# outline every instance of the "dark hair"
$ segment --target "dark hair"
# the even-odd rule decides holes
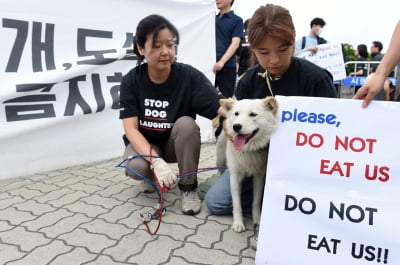
[[[234,0],[232,0],[230,7],[231,6],[232,6],[234,2]]]
[[[287,45],[294,45],[295,41],[295,28],[289,11],[285,8],[281,6],[272,4],[267,4],[264,6],[260,6],[255,12],[249,22],[247,29],[249,42],[252,47],[257,47],[262,40],[266,36],[280,40]]]
[[[246,19],[244,23],[244,30],[247,32],[248,25],[250,21],[250,19]]]
[[[357,48],[359,56],[363,57],[364,58],[368,58],[368,49],[366,45],[365,44],[361,44],[357,46]]]
[[[319,26],[323,27],[327,24],[326,23],[322,18],[316,17],[315,18],[311,20],[310,24],[310,28],[314,25],[321,25]]]
[[[169,21],[165,17],[155,14],[148,16],[144,18],[138,23],[134,39],[134,52],[138,57],[137,61],[137,65],[139,65],[144,61],[144,56],[139,53],[137,46],[144,47],[147,40],[148,34],[153,34],[153,41],[155,41],[158,36],[159,32],[164,29],[169,29],[173,36],[175,43],[179,45],[179,33],[175,26]]]
[[[383,47],[383,44],[379,41],[374,41],[372,42],[374,46],[378,48],[379,51],[382,51]]]

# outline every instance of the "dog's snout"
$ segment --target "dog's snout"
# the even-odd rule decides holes
[[[242,125],[240,124],[234,124],[233,126],[233,130],[238,133],[238,131],[239,133],[242,128]]]

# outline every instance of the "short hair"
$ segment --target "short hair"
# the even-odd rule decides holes
[[[250,21],[250,19],[246,19],[244,23],[244,29],[247,30],[248,25]]]
[[[285,8],[281,6],[272,4],[267,4],[264,6],[260,6],[255,12],[251,18],[249,24],[247,28],[249,44],[253,47],[257,47],[264,38],[268,37],[277,39],[281,41],[286,45],[294,45],[295,41],[295,29],[290,12]]]
[[[372,42],[374,46],[378,48],[379,51],[382,51],[383,47],[383,44],[379,41],[374,41]]]
[[[316,17],[315,18],[311,20],[310,24],[310,28],[314,25],[321,25],[319,26],[323,27],[327,24],[326,23],[322,18]]]
[[[153,42],[157,38],[160,31],[164,29],[170,30],[173,36],[175,43],[179,45],[179,33],[176,27],[168,20],[164,17],[156,14],[152,14],[144,18],[139,22],[137,26],[136,31],[134,38],[134,52],[137,56],[137,65],[139,65],[145,60],[144,56],[140,54],[137,46],[144,47],[148,36],[150,33],[153,37]]]
[[[232,0],[231,5],[232,6],[234,2],[234,0]]]

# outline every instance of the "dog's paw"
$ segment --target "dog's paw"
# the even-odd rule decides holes
[[[235,222],[234,224],[233,222],[232,229],[233,231],[234,229],[234,231],[239,233],[245,231],[245,227],[243,223]]]

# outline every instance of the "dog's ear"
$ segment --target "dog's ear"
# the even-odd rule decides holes
[[[223,108],[227,111],[229,111],[232,107],[235,101],[234,99],[230,98],[228,99],[220,99],[219,102],[222,108]]]
[[[265,107],[271,111],[274,115],[276,115],[278,110],[278,104],[276,98],[271,96],[269,96],[264,99],[264,103]]]

